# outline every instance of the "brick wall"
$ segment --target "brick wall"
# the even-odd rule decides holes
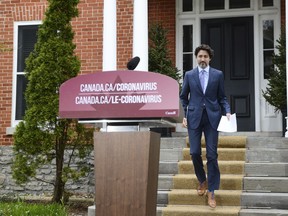
[[[12,137],[6,135],[6,128],[11,126],[12,94],[13,72],[13,23],[16,21],[27,21],[42,20],[47,6],[47,0],[19,0],[3,1],[0,1],[0,58],[0,109],[0,145],[12,145]],[[85,74],[97,71],[101,71],[102,67],[102,43],[103,13],[103,1],[97,0],[81,0],[78,6],[79,10],[79,17],[75,18],[72,23],[75,32],[76,54],[81,59],[81,73]]]
[[[0,29],[1,33],[0,38],[0,44],[2,45],[2,49],[0,51],[0,75],[0,109],[1,113],[0,122],[0,145],[8,145],[12,143],[12,136],[5,136],[6,128],[11,126],[12,94],[13,67],[13,27],[14,21],[25,21],[40,20],[43,16],[45,9],[45,5],[44,1],[38,1],[36,2],[15,0],[13,1],[0,1]]]
[[[102,69],[102,49],[103,45],[102,41],[103,17],[103,0],[81,0],[78,6],[79,10],[79,15],[72,23],[75,34],[76,51],[76,55],[80,57],[81,63],[81,73],[85,74],[103,70]]]
[[[6,128],[11,126],[12,94],[13,66],[13,25],[14,21],[25,21],[42,20],[47,6],[47,0],[19,0],[3,1],[0,1],[0,28],[1,32],[0,39],[1,48],[0,63],[0,109],[1,113],[0,141],[0,145],[10,145],[12,142],[12,137],[6,135]],[[102,49],[103,45],[102,41],[103,19],[103,0],[81,0],[78,6],[79,10],[79,16],[72,21],[73,29],[75,31],[76,55],[81,59],[81,74],[91,73],[97,71],[101,71],[102,67]],[[117,69],[126,69],[126,65],[129,59],[132,58],[133,46],[133,0],[117,0]],[[175,1],[165,0],[158,1],[152,0],[149,3],[149,23],[157,21],[163,22],[164,26],[169,30],[168,34],[170,54],[175,62]]]
[[[176,49],[175,45],[176,37],[176,23],[175,19],[176,15],[176,9],[175,1],[167,0],[149,0],[148,11],[149,20],[149,24],[156,23],[162,23],[164,27],[168,30],[168,34],[167,38],[169,42],[170,42],[168,47],[169,51],[169,55],[174,63],[175,63],[176,59],[175,55]]]
[[[126,69],[127,67],[127,63],[133,56],[133,4],[133,0],[118,0],[117,3],[117,69]]]

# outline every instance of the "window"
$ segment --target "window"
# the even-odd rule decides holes
[[[182,0],[182,11],[185,12],[192,12],[193,10],[193,0]]]
[[[269,77],[272,65],[272,56],[274,52],[274,21],[272,20],[263,20],[263,56],[264,70],[263,68],[264,74],[264,79],[270,78]]]
[[[251,2],[254,2],[250,0],[204,0],[204,11],[220,10],[237,9],[244,9],[251,8]]]
[[[262,7],[267,7],[274,6],[273,1],[274,0],[262,0]]]
[[[188,71],[192,69],[193,67],[193,26],[191,25],[183,25],[183,52],[182,50],[183,56],[183,67],[182,65],[183,71],[183,78],[184,76],[186,71]]]
[[[12,119],[14,123],[23,119],[25,112],[26,108],[26,104],[24,96],[24,93],[26,89],[27,84],[27,80],[24,73],[26,65],[25,62],[26,59],[33,50],[35,44],[37,40],[37,33],[39,24],[37,24],[34,22],[24,22],[26,23],[17,22],[14,26],[14,42],[17,48],[14,52],[14,71],[13,100],[13,104]]]
[[[250,0],[229,0],[229,5],[230,9],[243,8],[250,8]]]
[[[225,7],[225,0],[205,0],[204,3],[204,9],[205,11],[210,10],[217,10],[224,9]]]

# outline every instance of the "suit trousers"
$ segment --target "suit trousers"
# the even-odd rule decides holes
[[[211,191],[218,190],[220,183],[220,173],[218,163],[218,155],[217,151],[218,143],[218,133],[217,129],[213,128],[210,123],[208,117],[206,109],[203,109],[202,115],[200,123],[197,129],[189,129],[189,118],[188,121],[188,131],[190,146],[190,155],[191,155],[194,168],[197,178],[200,183],[204,182],[206,179],[206,173],[204,169],[202,156],[201,145],[201,141],[202,133],[204,133],[205,140],[206,146],[207,171],[208,186],[208,190]]]

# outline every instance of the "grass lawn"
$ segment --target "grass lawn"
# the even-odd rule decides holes
[[[67,210],[66,209],[63,205],[55,204],[32,203],[18,202],[10,202],[4,203],[6,202],[0,202],[0,216],[67,216],[68,214]]]

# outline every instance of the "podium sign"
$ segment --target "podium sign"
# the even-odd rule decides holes
[[[110,71],[108,72],[97,72],[92,74],[80,75],[65,82],[60,87],[59,110],[59,116],[63,118],[88,118],[99,119],[132,118],[174,117],[179,116],[179,85],[177,81],[167,76],[158,73],[138,71]]]

